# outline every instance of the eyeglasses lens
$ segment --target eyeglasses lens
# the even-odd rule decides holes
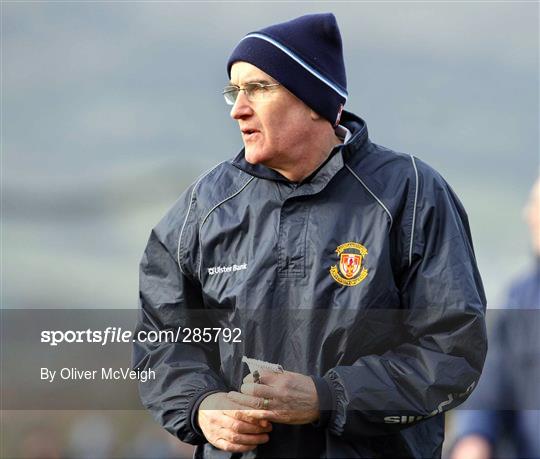
[[[230,105],[234,105],[239,93],[239,88],[229,86],[225,88],[223,92],[224,98],[227,104]]]

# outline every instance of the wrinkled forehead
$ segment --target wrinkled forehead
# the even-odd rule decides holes
[[[241,85],[250,82],[259,82],[272,84],[275,83],[279,83],[274,78],[266,73],[262,70],[255,66],[249,63],[241,61],[237,61],[232,65],[231,70],[231,83],[237,85]]]

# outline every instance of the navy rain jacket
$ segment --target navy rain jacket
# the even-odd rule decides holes
[[[216,327],[241,329],[240,342],[188,342],[134,343],[134,368],[155,370],[158,378],[139,384],[142,402],[166,429],[183,441],[199,445],[197,455],[205,457],[231,457],[208,444],[195,422],[197,409],[204,396],[217,391],[239,390],[247,369],[241,362],[242,355],[280,364],[287,370],[313,376],[322,409],[319,423],[297,426],[275,424],[268,443],[257,447],[257,457],[440,457],[444,435],[444,412],[465,400],[479,380],[487,348],[485,324],[485,296],[475,260],[467,216],[456,195],[439,174],[418,159],[380,147],[369,140],[365,122],[346,111],[341,122],[353,133],[350,141],[334,148],[328,160],[301,184],[292,183],[273,170],[245,162],[243,151],[233,160],[219,164],[190,187],[152,231],[140,267],[140,293],[141,313],[138,330],[173,330],[179,327]]]

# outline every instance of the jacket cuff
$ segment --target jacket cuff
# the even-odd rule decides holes
[[[337,435],[341,435],[344,431],[347,415],[347,407],[349,403],[349,399],[346,390],[338,373],[332,370],[330,370],[323,378],[327,383],[332,395],[332,403],[334,408],[328,423],[328,428],[331,433]]]
[[[200,428],[197,421],[198,415],[198,410],[203,400],[208,396],[215,393],[224,391],[220,389],[221,390],[212,390],[202,393],[196,400],[191,409],[190,419],[191,425],[192,430],[198,435],[205,438],[204,434]]]
[[[333,402],[332,393],[328,383],[323,377],[315,376],[311,376],[316,388],[317,393],[319,402],[319,407],[320,411],[319,418],[316,422],[312,423],[314,427],[321,428],[325,428],[329,422],[332,411],[334,405]]]

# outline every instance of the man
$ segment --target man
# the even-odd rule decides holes
[[[540,179],[536,180],[523,213],[529,227],[535,263],[527,274],[514,281],[510,287],[504,310],[492,311],[497,314],[486,365],[478,390],[470,401],[473,409],[460,410],[456,419],[458,440],[452,450],[451,459],[490,459],[494,457],[540,458],[540,392],[538,386],[540,379]]]
[[[232,53],[227,65],[230,81],[223,93],[239,126],[245,147],[235,159],[221,163],[194,183],[153,230],[141,264],[141,330],[208,328],[207,342],[135,343],[134,360],[136,368],[154,368],[158,380],[139,385],[143,403],[166,429],[181,440],[200,445],[196,454],[206,457],[230,457],[235,453],[260,457],[440,457],[444,425],[444,412],[462,402],[476,385],[486,353],[484,293],[475,261],[466,214],[452,190],[436,172],[412,156],[395,153],[370,142],[365,121],[343,110],[347,94],[340,32],[333,14],[313,14],[278,24],[244,36]],[[246,375],[242,355],[282,366],[285,372],[264,371]],[[209,327],[238,332],[240,340],[216,339]]]

